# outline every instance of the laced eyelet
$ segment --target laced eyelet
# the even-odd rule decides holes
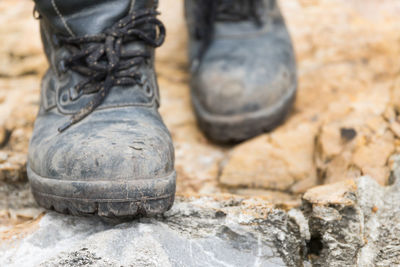
[[[61,73],[66,73],[67,71],[67,67],[65,59],[61,59],[58,64],[58,71]]]
[[[145,84],[144,89],[145,89],[144,91],[146,95],[146,96],[151,97],[153,96],[153,91],[151,87],[150,88],[149,84]]]
[[[66,104],[68,102],[69,98],[68,94],[66,92],[62,93],[62,94],[60,98],[62,104]]]
[[[81,91],[78,93],[75,88],[76,87],[73,87],[69,88],[69,99],[72,101],[74,101],[81,97],[83,95],[83,91]]]
[[[60,42],[56,34],[54,34],[53,33],[52,38],[53,45],[58,46],[60,45]]]
[[[34,6],[33,13],[33,15],[34,19],[39,20],[43,17],[42,16],[38,11],[36,6]]]
[[[60,73],[64,73],[69,70],[82,76],[82,80],[73,88],[69,89],[69,96],[72,101],[77,99],[84,94],[94,94],[91,100],[78,112],[74,114],[69,122],[58,129],[61,132],[83,119],[100,106],[114,86],[122,86],[128,88],[132,86],[137,85],[144,89],[145,94],[150,97],[154,94],[152,88],[148,86],[142,86],[140,75],[137,71],[137,67],[145,62],[152,55],[144,51],[124,51],[123,46],[125,43],[138,41],[142,42],[145,46],[153,48],[159,47],[164,42],[166,33],[165,28],[162,22],[156,18],[159,14],[156,10],[149,8],[144,9],[132,11],[109,28],[98,34],[61,38],[62,46],[69,50],[68,61],[60,60],[57,67]],[[150,25],[156,29],[157,34],[149,33]]]

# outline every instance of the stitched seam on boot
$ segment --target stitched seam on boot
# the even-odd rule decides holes
[[[75,36],[75,35],[71,29],[68,25],[65,19],[62,15],[55,2],[55,0],[51,0],[52,5],[55,11],[60,18],[66,29],[71,36]]]

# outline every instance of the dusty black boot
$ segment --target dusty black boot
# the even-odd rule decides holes
[[[278,6],[275,0],[186,0],[185,4],[186,14],[190,37],[189,52],[192,73],[191,84],[193,106],[200,126],[207,136],[216,142],[235,142],[244,140],[272,129],[283,121],[291,107],[295,96],[297,85],[295,60],[291,40]]]
[[[158,114],[159,96],[154,66],[154,49],[163,43],[165,35],[164,25],[156,18],[156,0],[36,0],[36,9],[40,17],[42,39],[50,67],[42,82],[40,109],[29,148],[28,173],[34,195],[38,203],[43,207],[65,213],[80,214],[96,214],[106,217],[118,217],[159,214],[169,209],[173,204],[175,189],[174,152],[170,135]]]

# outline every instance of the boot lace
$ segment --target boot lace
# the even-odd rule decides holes
[[[113,86],[123,86],[142,85],[142,75],[137,72],[137,67],[151,57],[151,53],[132,49],[128,50],[123,48],[124,44],[134,41],[139,41],[150,47],[158,47],[162,45],[165,39],[166,32],[163,23],[157,19],[158,12],[153,9],[144,9],[131,12],[125,17],[120,20],[102,33],[88,36],[60,38],[60,43],[64,44],[72,54],[66,59],[61,61],[60,68],[64,71],[69,69],[83,76],[83,80],[73,87],[69,89],[69,96],[71,101],[75,101],[83,95],[88,94],[95,94],[91,100],[79,111],[73,115],[68,122],[61,126],[58,130],[60,133],[64,131],[74,124],[82,120],[94,111],[98,106],[102,104]]]
[[[196,16],[197,22],[195,35],[196,39],[201,40],[202,44],[198,57],[199,61],[201,59],[209,46],[214,36],[215,27],[215,23],[219,21],[228,22],[236,22],[250,20],[254,22],[258,26],[262,26],[262,19],[259,11],[264,0],[200,0],[201,4],[199,3]]]

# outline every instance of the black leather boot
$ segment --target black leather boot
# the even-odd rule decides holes
[[[297,84],[295,60],[291,40],[278,6],[275,0],[185,0],[185,7],[190,39],[189,46],[189,53],[192,76],[191,81],[192,99],[193,105],[200,127],[211,140],[224,143],[242,141],[272,129],[283,121],[291,107],[296,94]]]
[[[173,204],[175,189],[174,150],[170,135],[158,113],[159,95],[154,66],[154,49],[163,43],[165,35],[164,25],[157,19],[157,0],[35,0],[36,9],[39,14],[43,44],[50,66],[42,82],[41,104],[30,145],[28,161],[28,174],[34,196],[41,206],[64,213],[81,214],[96,214],[106,217],[129,217],[138,215],[151,216],[168,210]]]

